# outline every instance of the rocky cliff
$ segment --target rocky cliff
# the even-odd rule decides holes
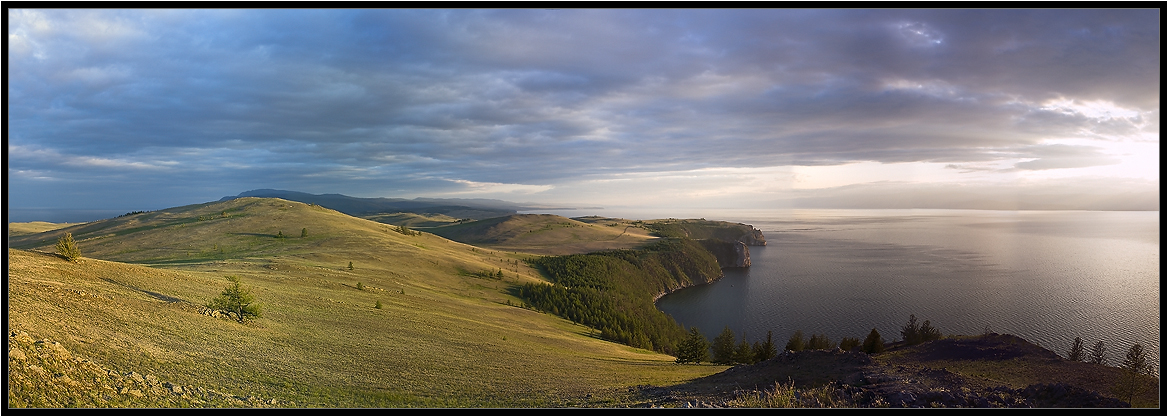
[[[699,241],[705,249],[713,254],[721,268],[742,268],[749,267],[751,264],[749,249],[745,243],[740,241],[731,242],[715,239],[704,239]]]

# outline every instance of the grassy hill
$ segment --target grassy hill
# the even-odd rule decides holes
[[[460,219],[443,214],[423,214],[403,212],[397,212],[393,213],[384,213],[369,215],[364,215],[359,217],[383,223],[393,225],[404,226],[412,228],[429,228],[447,225],[460,222]]]
[[[504,251],[523,252],[548,255],[560,255],[584,253],[602,250],[635,248],[655,239],[646,229],[633,226],[630,221],[619,219],[607,219],[611,221],[589,223],[554,215],[542,214],[518,214],[513,215],[433,228],[429,232],[454,240]]]
[[[20,236],[39,233],[47,231],[59,229],[79,224],[80,223],[54,223],[39,221],[32,222],[24,222],[8,223],[8,237]]]
[[[10,357],[10,405],[181,406],[382,407],[425,406],[617,406],[630,402],[630,386],[673,384],[718,372],[726,367],[675,365],[672,357],[600,340],[587,328],[550,315],[508,305],[520,303],[511,291],[524,283],[543,281],[519,256],[458,243],[427,233],[411,236],[395,232],[391,226],[311,205],[276,199],[244,198],[137,214],[11,238],[9,253],[9,337],[24,358]],[[227,287],[227,275],[239,276],[264,310],[262,319],[244,324],[203,314],[201,306]],[[65,231],[73,233],[85,259],[72,264],[48,252],[58,236]],[[477,271],[505,271],[503,279],[484,278]],[[66,355],[47,348],[57,342]]]

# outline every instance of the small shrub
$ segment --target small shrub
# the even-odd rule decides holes
[[[308,237],[308,233],[306,228],[302,228],[301,236],[299,237],[304,238]]]
[[[353,263],[350,261],[347,268],[350,272],[351,271],[354,269]]]
[[[59,238],[56,244],[56,248],[60,254],[70,262],[77,262],[81,257],[81,253],[75,241],[70,232],[67,232]]]
[[[275,237],[279,239],[282,239],[286,237],[282,234],[282,231],[278,231],[277,235]]]
[[[382,304],[380,300],[377,300],[375,304],[374,308],[378,309],[382,309],[383,308]]]
[[[365,287],[362,282],[358,282],[356,285],[356,288],[359,290],[364,290],[365,288]]]

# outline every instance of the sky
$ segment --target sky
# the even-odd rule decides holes
[[[53,10],[8,9],[7,203],[9,209],[151,210],[205,202],[259,188],[368,197],[494,198],[517,202],[596,207],[788,208],[792,207],[1159,210],[1161,38],[1158,9],[1114,10],[718,10]]]

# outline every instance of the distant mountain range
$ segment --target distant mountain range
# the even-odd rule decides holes
[[[225,201],[243,197],[281,198],[287,200],[319,205],[351,215],[360,216],[382,213],[403,212],[425,214],[444,214],[452,217],[461,218],[481,219],[504,216],[526,210],[561,209],[566,208],[528,204],[523,204],[493,199],[423,198],[408,199],[396,198],[367,198],[353,197],[340,194],[315,194],[293,191],[269,189],[257,189],[243,192],[235,196],[224,197],[219,201]]]

